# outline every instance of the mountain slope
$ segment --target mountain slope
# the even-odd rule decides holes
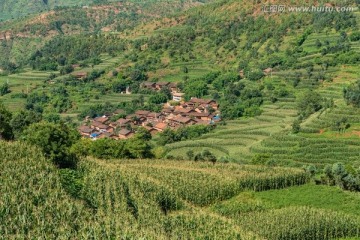
[[[59,1],[57,0],[29,0],[25,1],[21,0],[1,0],[0,7],[0,12],[1,20],[13,19],[28,15],[29,14],[37,13],[50,10],[56,7],[73,6],[81,6],[87,4],[91,4],[95,2],[92,0],[80,0],[76,1],[64,0]]]
[[[132,3],[137,3],[147,5],[161,3],[164,1],[158,0],[150,1],[128,0],[124,1],[120,0],[79,0],[75,1],[69,0],[0,0],[0,22],[6,20],[11,19],[15,19],[26,16],[30,14],[34,14],[48,11],[65,7],[85,7],[91,5],[108,4],[113,2]],[[201,3],[207,2],[209,0],[204,0],[200,1],[196,0],[192,0],[188,1],[180,1],[185,5],[198,2]],[[175,4],[178,1],[174,1]]]

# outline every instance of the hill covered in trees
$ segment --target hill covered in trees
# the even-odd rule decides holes
[[[0,5],[0,21],[19,18],[27,16],[33,14],[44,12],[51,10],[64,8],[69,7],[86,7],[91,5],[108,4],[114,2],[118,2],[127,3],[125,2],[142,3],[146,5],[149,4],[145,2],[150,2],[150,5],[159,2],[164,2],[162,1],[146,1],[130,0],[126,1],[116,0],[81,0],[77,1],[65,0],[31,0],[27,1],[19,0],[3,0]],[[206,2],[204,1],[194,1],[182,1],[182,4],[185,4],[195,2]]]

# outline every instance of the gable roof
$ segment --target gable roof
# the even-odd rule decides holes
[[[192,121],[193,121],[193,120],[187,117],[176,117],[171,120],[184,124],[186,124]]]
[[[129,130],[127,129],[122,129],[119,131],[119,135],[121,135],[125,136],[131,134],[129,133],[133,133]]]
[[[125,119],[121,118],[119,119],[115,122],[121,125],[126,124],[131,122],[131,120],[129,119]]]
[[[199,117],[210,117],[211,114],[208,112],[200,112],[202,113],[197,112],[193,112],[189,114],[190,116]]]
[[[167,86],[171,83],[169,82],[157,82],[156,85],[161,86]]]
[[[112,133],[104,132],[105,133],[100,133],[102,134],[98,137],[101,138],[109,138],[113,136],[113,134]]]
[[[154,128],[161,129],[163,130],[167,128],[169,126],[165,123],[157,123],[154,127]]]
[[[155,85],[155,83],[153,82],[143,82],[143,86],[150,87],[156,86]]]
[[[90,128],[87,126],[83,125],[78,128],[80,132],[81,131],[83,133],[90,133],[94,130]]]
[[[178,113],[190,113],[195,112],[195,110],[187,108],[178,108],[173,112]]]
[[[109,126],[96,121],[94,121],[90,124],[93,126],[101,129],[105,129],[109,128]]]
[[[164,114],[155,112],[151,112],[147,114],[147,118],[148,117],[156,118],[161,116]]]
[[[189,102],[192,103],[207,104],[212,103],[210,102],[215,102],[215,100],[209,99],[203,99],[195,98],[191,98]]]
[[[185,93],[173,93],[173,96],[176,97],[181,97],[185,95]]]
[[[98,117],[94,119],[96,121],[102,123],[104,123],[109,120],[109,118],[104,116],[100,117]]]
[[[150,112],[151,111],[143,110],[137,110],[135,113],[136,115],[145,116],[149,114]]]

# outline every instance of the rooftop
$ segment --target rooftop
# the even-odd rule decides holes
[[[127,129],[122,129],[119,131],[119,135],[121,135],[125,136],[131,134],[129,133],[133,133],[129,130]]]
[[[155,126],[155,128],[162,129],[164,129],[168,127],[166,123],[157,123]]]

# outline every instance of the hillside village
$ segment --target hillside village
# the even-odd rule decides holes
[[[86,117],[81,125],[78,129],[81,135],[85,138],[90,138],[93,140],[104,138],[110,138],[118,140],[131,138],[139,127],[144,127],[153,135],[163,131],[168,128],[173,129],[195,125],[208,125],[215,124],[221,120],[219,109],[219,105],[214,99],[203,99],[191,97],[189,101],[185,101],[184,97],[184,93],[178,92],[177,83],[161,82],[143,82],[142,88],[155,91],[159,91],[164,88],[168,88],[172,94],[172,100],[163,104],[161,112],[153,112],[145,110],[137,110],[135,113],[126,115],[124,110],[119,109],[114,112],[105,114],[94,118]],[[117,116],[121,116],[118,120],[112,121]]]

